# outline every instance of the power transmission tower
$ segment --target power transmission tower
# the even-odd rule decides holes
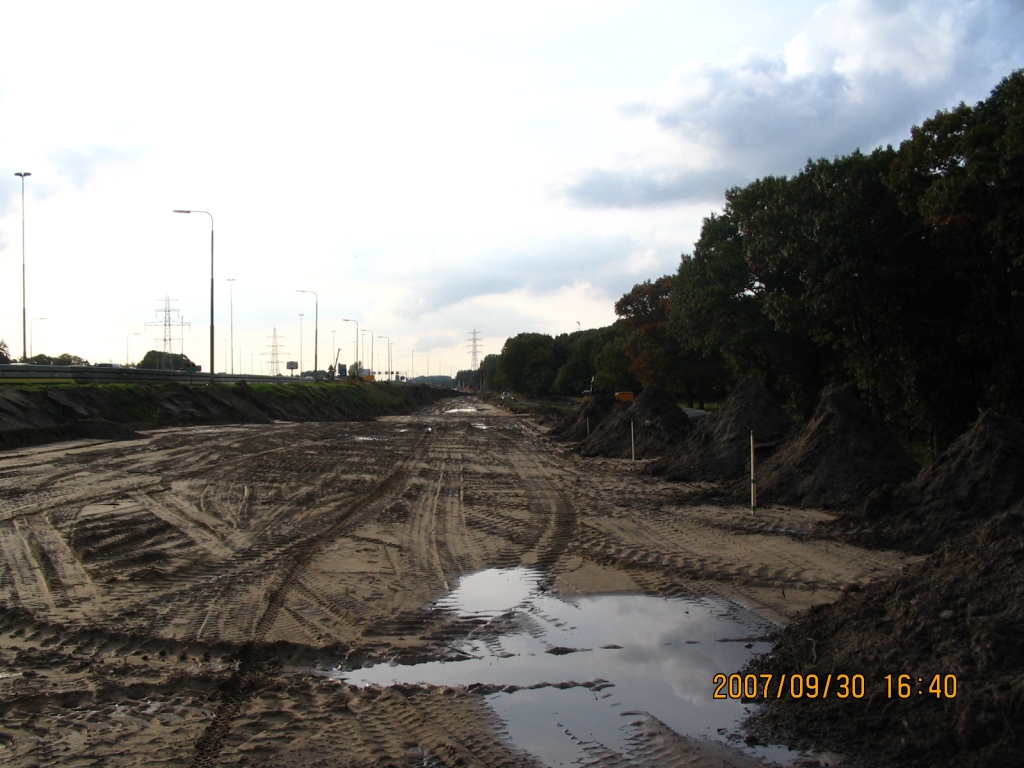
[[[280,375],[280,350],[282,346],[279,342],[279,338],[277,333],[275,326],[271,337],[272,341],[268,346],[270,349],[270,375]]]
[[[469,348],[471,352],[471,366],[470,370],[476,370],[478,367],[478,360],[480,348],[482,346],[478,338],[479,332],[474,329],[469,340],[470,344]]]
[[[158,317],[163,313],[163,319],[158,321],[145,323],[146,326],[161,326],[163,329],[161,369],[170,369],[173,367],[170,363],[170,355],[173,355],[173,328],[175,323],[172,319],[172,315],[178,314],[179,310],[171,307],[171,302],[176,300],[171,300],[166,293],[163,302],[163,309],[155,310]]]

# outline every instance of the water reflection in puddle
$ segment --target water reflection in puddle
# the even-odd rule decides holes
[[[682,735],[726,741],[729,736],[749,753],[784,763],[801,757],[783,748],[747,748],[734,738],[739,725],[750,709],[736,700],[713,700],[713,674],[737,672],[753,654],[766,652],[771,646],[755,639],[773,627],[735,604],[720,599],[669,599],[638,595],[606,595],[564,600],[538,590],[542,574],[534,569],[491,569],[464,577],[456,588],[435,605],[456,614],[490,619],[455,647],[449,660],[407,665],[383,664],[338,674],[351,684],[514,685],[522,690],[489,694],[488,701],[505,723],[512,741],[552,766],[580,764],[597,743],[628,757],[643,713],[649,713]],[[587,687],[553,687],[563,682],[590,683]]]

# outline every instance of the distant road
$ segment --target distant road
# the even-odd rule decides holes
[[[0,384],[38,384],[70,382],[85,384],[129,382],[136,383],[174,382],[203,384],[209,382],[209,374],[202,372],[193,373],[121,367],[95,366],[59,366],[12,364],[0,364]],[[216,383],[258,382],[285,383],[315,383],[296,376],[276,376],[233,374],[221,374],[214,375]]]

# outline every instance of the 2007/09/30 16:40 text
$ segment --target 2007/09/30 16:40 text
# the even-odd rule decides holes
[[[779,676],[777,684],[773,684],[776,676],[772,674],[730,674],[717,673],[713,677],[714,699],[738,699],[749,700],[790,697],[796,699],[805,698],[812,699],[832,697],[842,699],[852,698],[859,699],[865,697],[866,685],[864,675],[829,674],[823,679],[817,674],[783,674]],[[887,697],[907,699],[916,696],[933,696],[938,699],[951,699],[957,696],[957,679],[955,674],[924,676],[916,677],[916,687],[913,675],[903,674],[896,676],[890,674],[884,677]]]

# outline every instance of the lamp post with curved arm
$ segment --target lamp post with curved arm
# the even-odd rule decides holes
[[[134,332],[126,335],[126,368],[130,363],[130,357],[129,346],[130,338],[135,335],[141,335],[141,332]]]
[[[234,375],[234,352],[235,350],[233,340],[233,286],[234,278],[230,278],[227,280],[229,283],[229,291],[230,301],[229,305],[230,319],[230,338],[231,360],[231,367],[230,372]],[[241,359],[240,361],[240,374],[241,372]]]
[[[388,344],[388,354],[387,358],[388,376],[388,380],[391,381],[391,370],[390,345],[390,340],[389,336],[385,335],[379,335],[378,338],[383,338],[387,340]]]
[[[16,172],[15,175],[21,178],[22,226],[22,283],[23,305],[23,350],[22,361],[27,363],[26,324],[26,289],[25,266],[25,216],[24,187],[25,177],[30,176],[31,172]]]
[[[211,220],[211,250],[210,295],[210,383],[214,384],[214,335],[215,331],[214,320],[214,217],[208,211],[176,209],[172,212],[185,214],[196,213],[202,213],[209,216]]]
[[[307,293],[312,293],[315,298],[315,326],[314,349],[314,380],[317,380],[318,362],[318,295],[315,291],[309,290],[296,289],[296,292]]]
[[[363,329],[362,333],[369,333],[371,337],[371,351],[370,366],[369,370],[371,375],[373,375],[373,365],[374,343],[374,337],[372,329]]]

